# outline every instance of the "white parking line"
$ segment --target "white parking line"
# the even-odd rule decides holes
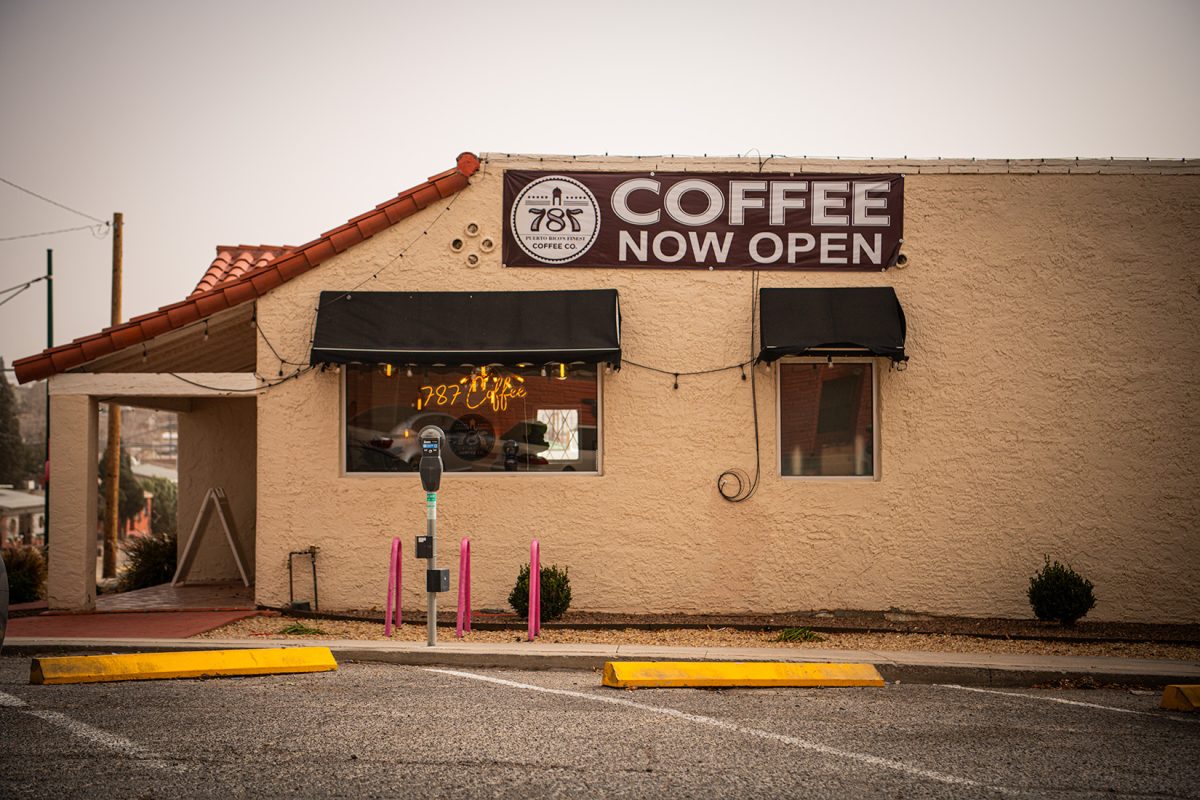
[[[76,736],[120,753],[141,763],[155,768],[173,771],[184,771],[186,766],[165,761],[156,754],[144,747],[128,739],[94,727],[54,711],[31,709],[25,712],[65,729]]]
[[[1194,723],[1200,720],[1163,714],[1109,706],[1061,698],[1033,695],[1021,693],[945,684],[937,684],[937,686],[971,692],[990,694],[1064,704],[1135,715],[1147,716],[1156,718],[1188,723]]]
[[[64,729],[76,736],[115,751],[148,766],[171,771],[186,771],[185,765],[168,762],[150,750],[128,739],[94,727],[57,712],[29,708],[23,700],[0,691],[0,705],[18,708],[21,713],[31,715]]]
[[[962,777],[928,770],[905,763],[868,754],[844,750],[799,738],[760,729],[747,727],[716,718],[684,712],[671,708],[652,705],[621,698],[561,689],[548,688],[463,671],[425,667],[426,671],[476,680],[514,688],[577,698],[633,708],[745,735],[752,736],[827,755],[854,760],[873,766],[889,769],[912,776],[955,786],[985,789],[1008,795],[1020,794],[1014,789],[984,784]]]

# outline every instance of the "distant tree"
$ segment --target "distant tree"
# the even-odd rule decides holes
[[[160,477],[154,477],[140,480],[145,491],[150,492],[153,496],[151,507],[151,532],[160,535],[171,535],[177,533],[177,514],[178,492],[177,484],[169,479]]]
[[[44,438],[40,438],[33,441],[24,442],[23,480],[33,480],[38,486],[42,483],[44,476],[46,454]]]
[[[118,517],[120,530],[125,530],[130,522],[145,509],[143,489],[133,473],[129,453],[123,447],[120,451],[120,462],[118,486]],[[108,482],[107,449],[101,457],[99,468],[100,474],[100,499],[99,508],[103,520],[107,513]]]
[[[15,396],[4,371],[4,361],[0,358],[0,484],[10,484],[15,485],[25,477],[25,452],[23,447],[16,413],[17,407]]]

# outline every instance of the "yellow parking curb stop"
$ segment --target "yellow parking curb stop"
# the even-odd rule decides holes
[[[1194,712],[1200,709],[1200,685],[1167,685],[1164,690],[1160,707],[1167,710]]]
[[[827,687],[884,686],[885,682],[875,667],[869,664],[841,663],[735,662],[606,662],[603,673],[603,685],[620,688],[711,687]]]
[[[337,663],[328,647],[298,647],[290,648],[183,651],[110,655],[34,658],[31,665],[30,684],[66,684],[134,680],[146,680],[332,671],[337,669]]]

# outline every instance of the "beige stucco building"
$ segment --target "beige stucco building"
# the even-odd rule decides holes
[[[559,377],[526,354],[493,365],[529,381],[528,397],[578,383],[587,395],[523,413],[534,439],[564,437],[502,458],[508,421],[475,413],[457,435],[486,434],[476,450],[454,447],[465,470],[446,474],[438,497],[439,564],[455,569],[460,536],[471,537],[474,607],[502,609],[533,537],[540,540],[543,562],[570,567],[575,608],[619,612],[752,612],[852,608],[1027,617],[1026,587],[1045,556],[1068,562],[1096,583],[1095,620],[1196,621],[1200,614],[1195,565],[1200,558],[1200,386],[1194,374],[1200,359],[1200,167],[1191,162],[975,161],[826,161],[771,159],[543,157],[463,154],[455,167],[300,248],[224,248],[191,299],[16,364],[19,380],[51,379],[51,606],[82,609],[94,603],[95,435],[97,401],[179,410],[180,528],[184,538],[209,488],[225,489],[260,605],[288,604],[288,554],[316,544],[321,610],[383,608],[391,537],[402,536],[405,552],[404,609],[423,607],[424,586],[411,544],[425,526],[424,495],[401,450],[399,416],[363,435],[357,415],[395,385],[400,406],[422,410],[420,389],[475,378],[486,364],[406,367],[309,366],[321,294],[614,290],[619,298],[620,368],[570,361]],[[903,175],[903,239],[898,260],[887,269],[658,269],[616,264],[505,266],[505,173],[518,171],[565,175],[614,171],[646,176],[744,174],[747,181],[833,176]],[[863,352],[746,364],[761,354],[759,289],[832,288],[891,287],[903,308],[905,361]],[[188,580],[232,580],[240,573],[215,521],[199,545]],[[731,468],[756,476],[757,488],[740,503],[723,498],[717,480]],[[361,450],[395,468],[355,460]]]

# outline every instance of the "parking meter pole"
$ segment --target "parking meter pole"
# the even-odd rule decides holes
[[[426,571],[428,647],[436,646],[437,627],[437,592],[449,590],[449,570],[438,570],[436,564],[436,504],[443,468],[441,453],[445,440],[445,434],[439,427],[430,425],[423,427],[419,433],[421,444],[421,457],[418,467],[426,499],[427,534],[417,539],[417,557],[426,557],[428,567]]]
[[[426,500],[427,514],[427,534],[431,548],[428,560],[428,570],[432,572],[437,569],[436,560],[436,492],[427,492]],[[437,634],[437,593],[430,590],[427,594],[427,644],[431,647],[436,646]]]

